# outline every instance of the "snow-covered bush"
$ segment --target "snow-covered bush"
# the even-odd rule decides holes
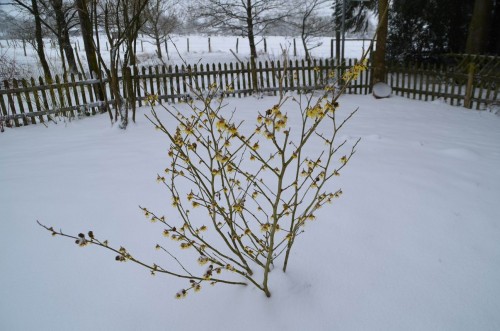
[[[322,91],[309,94],[284,93],[280,90],[280,96],[274,106],[255,113],[255,123],[236,121],[235,110],[226,109],[224,100],[228,94],[234,92],[231,84],[223,89],[213,83],[206,92],[197,86],[191,86],[192,96],[181,110],[172,105],[155,105],[158,96],[152,95],[147,99],[151,105],[151,115],[147,117],[171,144],[168,152],[169,162],[162,173],[157,175],[157,181],[168,189],[172,205],[177,211],[177,217],[165,217],[146,207],[141,207],[145,216],[152,222],[161,224],[163,233],[182,249],[192,251],[191,257],[204,267],[196,269],[173,253],[169,246],[157,244],[156,249],[164,251],[173,258],[175,266],[164,266],[144,262],[131,255],[125,247],[115,248],[96,238],[92,232],[72,236],[45,226],[52,234],[73,238],[79,246],[94,244],[116,252],[116,261],[133,261],[150,270],[152,274],[166,274],[187,279],[187,286],[175,295],[180,299],[190,291],[198,291],[204,283],[246,285],[250,283],[270,297],[269,277],[276,264],[286,271],[294,244],[306,225],[316,219],[317,210],[328,205],[342,194],[342,190],[330,184],[349,162],[359,140],[349,147],[346,140],[338,141],[338,133],[355,112],[347,115],[338,115],[338,100],[351,80],[356,79],[366,64],[362,58],[359,64],[343,75],[344,86],[339,90],[333,82]],[[286,109],[296,111],[299,121],[291,123]],[[315,155],[310,146],[320,144],[325,147]],[[168,121],[161,119],[160,111],[168,113]]]

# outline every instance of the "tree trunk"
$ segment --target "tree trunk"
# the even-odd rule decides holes
[[[251,56],[250,61],[251,68],[252,88],[255,93],[258,89],[257,69],[256,65],[257,53],[256,49],[254,31],[253,27],[252,6],[252,0],[247,0],[247,28],[248,26],[247,36],[249,40],[249,44]]]
[[[493,0],[475,0],[474,9],[469,28],[468,36],[466,44],[466,53],[471,54],[481,54],[486,52],[487,48],[493,10]]]
[[[385,82],[386,76],[386,65],[385,60],[386,48],[386,44],[388,28],[388,0],[378,0],[379,12],[379,23],[377,29],[377,37],[376,48],[373,59],[373,79],[372,83],[374,84],[378,82]]]
[[[89,69],[92,79],[99,72],[99,68],[95,49],[93,41],[92,25],[91,23],[87,5],[86,0],[75,0],[75,5],[78,11],[79,16],[81,33],[83,41]]]
[[[305,33],[305,24],[302,24],[302,28],[301,37],[302,42],[305,54],[305,58],[307,62],[308,61],[310,60],[310,56],[309,51],[307,45],[307,37]]]
[[[307,62],[308,61],[310,60],[310,55],[307,45],[305,37],[302,36],[302,42],[305,54],[305,58]]]
[[[62,7],[62,0],[51,0],[51,4],[55,14],[58,36],[58,41],[65,54],[69,68],[70,73],[77,73],[78,71],[73,51],[69,37],[68,25],[65,19],[64,13]]]
[[[157,55],[159,59],[162,59],[162,57],[161,44],[160,39],[158,35],[155,35],[155,38],[157,50]]]
[[[495,10],[494,16],[492,22],[492,31],[489,51],[494,54],[500,54],[500,35],[499,33],[495,33],[496,31],[500,31],[500,1],[497,1],[495,6]]]
[[[38,8],[37,0],[31,0],[32,7],[35,23],[35,38],[37,47],[36,48],[37,53],[43,70],[46,83],[51,84],[52,82],[52,78],[49,66],[45,56],[44,50],[44,46],[43,42],[42,33],[41,21]]]
[[[86,1],[87,0],[75,0],[75,5],[79,16],[81,33],[84,44],[85,52],[87,57],[87,61],[91,77],[101,79],[101,74],[94,45],[93,39],[92,22],[91,22]],[[104,91],[102,84],[94,85],[94,92],[98,100],[103,101],[105,100],[105,96]]]

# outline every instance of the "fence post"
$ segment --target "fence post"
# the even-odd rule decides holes
[[[239,46],[238,48],[239,44],[239,38],[237,38],[236,41],[236,53],[238,53],[238,52]]]
[[[191,52],[190,51],[189,39],[188,37],[186,43],[187,41],[187,53]]]
[[[212,38],[208,37],[208,52],[211,53],[212,52],[211,45],[211,39]]]
[[[470,63],[469,65],[468,72],[468,79],[466,89],[466,93],[464,103],[464,107],[471,109],[472,107],[473,86],[473,84],[475,67],[474,63]]]
[[[9,91],[7,93],[8,106],[10,109],[11,116],[12,115],[16,115],[16,110],[13,99],[12,93]],[[5,90],[9,90],[10,88],[9,85],[8,80],[4,80],[4,86]],[[19,120],[16,118],[14,118],[14,123],[16,127],[19,127],[20,125]]]
[[[297,56],[296,41],[294,37],[293,42],[293,53],[295,58]]]
[[[129,107],[131,108],[132,112],[132,120],[135,124],[136,107],[136,103],[134,89],[132,78],[132,75],[131,68],[127,66],[127,67],[124,68],[124,81],[123,79],[125,93],[128,106]]]

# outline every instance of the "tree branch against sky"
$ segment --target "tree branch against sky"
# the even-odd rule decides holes
[[[288,23],[297,30],[300,35],[304,50],[306,59],[310,60],[310,50],[317,47],[321,46],[321,43],[312,43],[314,37],[324,36],[335,30],[331,20],[331,17],[322,15],[326,8],[329,12],[327,5],[331,0],[310,0],[306,1],[300,0],[296,0],[290,4],[294,5]]]
[[[244,36],[248,38],[250,53],[250,60],[252,72],[252,87],[255,92],[258,88],[256,65],[257,53],[256,49],[255,36],[260,35],[268,26],[289,16],[290,12],[290,6],[288,6],[288,1],[282,0],[205,0],[196,6],[201,18],[206,20],[207,25]]]
[[[179,0],[150,0],[144,11],[145,22],[141,29],[141,32],[153,39],[155,45],[158,58],[162,59],[162,54],[161,45],[166,41],[168,37],[180,23],[178,17],[178,13],[176,8],[179,3]]]

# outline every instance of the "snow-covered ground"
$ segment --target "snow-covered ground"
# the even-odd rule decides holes
[[[236,53],[239,59],[248,62],[250,55],[248,39],[234,36],[210,36],[211,49],[209,53],[208,36],[195,35],[181,36],[175,35],[167,42],[168,56],[165,51],[165,44],[162,45],[163,58],[160,62],[156,55],[156,46],[153,45],[152,40],[145,37],[140,37],[137,46],[137,57],[140,65],[145,66],[163,64],[180,64],[184,61],[191,64],[196,63],[214,63],[237,62],[230,50]],[[32,46],[27,43],[25,56],[21,41],[14,41],[0,40],[0,54],[4,54],[21,66],[32,76],[42,75],[41,69],[38,64],[38,60],[36,52]],[[289,56],[293,59],[293,37],[266,36],[267,52],[264,51],[264,42],[262,38],[257,38],[257,51],[261,61],[282,59],[282,49],[287,50]],[[47,39],[45,45],[45,51],[51,70],[55,73],[62,73],[62,67],[58,47],[54,47],[56,44]],[[346,57],[357,58],[361,56],[363,49],[369,46],[370,40],[346,40]],[[311,51],[312,55],[319,58],[329,58],[331,54],[330,37],[322,37],[314,39],[314,43],[322,43]],[[85,70],[87,70],[85,54],[81,37],[72,37],[72,43],[80,58]],[[106,45],[106,39],[103,35],[100,39],[101,51],[104,61],[109,61],[109,52]],[[297,58],[304,59],[304,52],[300,38],[295,37],[296,42]],[[238,39],[238,53],[235,47]]]
[[[369,96],[346,95],[341,98],[341,111],[346,113],[357,107],[361,108],[341,134],[351,142],[358,137],[363,138],[354,157],[333,187],[342,187],[344,195],[331,206],[321,209],[316,221],[307,226],[305,235],[299,237],[286,275],[276,268],[271,275],[272,299],[253,287],[205,286],[201,292],[178,301],[173,296],[186,282],[163,276],[150,276],[148,271],[130,263],[116,263],[113,254],[93,246],[81,248],[69,240],[52,236],[36,224],[36,220],[74,234],[90,230],[117,245],[123,244],[137,257],[150,261],[172,261],[153,247],[164,240],[159,226],[147,222],[137,205],[144,205],[175,218],[168,194],[156,181],[156,174],[167,166],[167,140],[141,116],[125,131],[111,127],[106,114],[67,123],[31,126],[6,130],[0,137],[0,330],[364,330],[500,330],[500,118],[490,113],[471,111],[437,102],[414,101],[398,97],[376,100]],[[239,118],[253,122],[257,110],[264,110],[277,101],[273,96],[260,100],[249,98],[228,100]]]

